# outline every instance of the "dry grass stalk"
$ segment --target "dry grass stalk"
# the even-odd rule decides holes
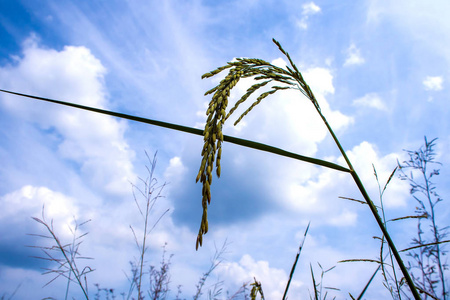
[[[215,253],[212,259],[211,258],[211,263],[209,268],[202,276],[196,286],[197,289],[195,294],[192,298],[195,300],[201,299],[200,298],[203,293],[203,288],[205,284],[207,279],[209,278],[211,274],[223,261],[223,255],[225,254],[228,244],[226,240],[225,240],[221,248],[219,249],[216,248]],[[217,295],[218,290],[214,290],[221,284],[219,283],[215,283],[213,291],[209,291],[210,296],[211,295]]]
[[[149,235],[162,218],[169,210],[166,210],[156,221],[150,229],[149,226],[149,221],[150,213],[159,198],[163,197],[161,194],[165,186],[165,183],[159,186],[157,180],[154,176],[154,172],[157,162],[156,158],[157,152],[151,160],[146,151],[146,155],[150,163],[150,168],[146,166],[148,177],[145,179],[139,178],[144,187],[143,189],[142,189],[132,183],[134,200],[142,218],[144,231],[143,232],[141,240],[141,244],[132,226],[129,227],[132,230],[136,245],[139,250],[140,254],[137,265],[138,274],[134,274],[132,283],[136,285],[138,296],[138,300],[144,299],[142,288],[142,281],[144,269],[145,257],[147,249],[147,239]],[[136,189],[144,200],[144,206],[140,205],[135,193]],[[156,288],[153,292],[157,294],[159,292]]]
[[[57,244],[50,247],[44,246],[28,246],[34,248],[40,248],[45,255],[44,257],[33,256],[33,257],[44,260],[56,263],[58,268],[44,268],[45,272],[42,274],[56,274],[51,280],[44,285],[45,287],[58,278],[63,277],[67,279],[67,283],[65,297],[66,300],[69,295],[69,289],[72,282],[79,286],[81,289],[85,298],[89,300],[87,280],[86,275],[94,271],[87,265],[80,270],[77,264],[77,260],[88,259],[93,259],[91,258],[82,256],[79,250],[79,248],[83,241],[82,240],[88,233],[77,236],[77,232],[79,228],[91,220],[78,224],[75,219],[75,227],[72,229],[69,225],[69,230],[71,231],[73,238],[71,243],[63,244],[60,240],[55,231],[53,225],[53,220],[48,223],[45,218],[45,210],[43,206],[42,213],[42,219],[33,216],[32,219],[44,226],[50,235],[30,234],[29,235],[53,240]],[[62,258],[57,257],[57,253],[62,254]]]
[[[417,232],[417,237],[413,238],[413,246],[402,251],[409,251],[408,254],[412,259],[409,268],[412,272],[413,279],[417,287],[426,295],[425,298],[430,297],[434,299],[449,299],[448,283],[446,280],[446,271],[448,271],[448,266],[443,258],[447,251],[443,248],[449,241],[444,239],[448,234],[448,227],[440,227],[437,222],[438,211],[435,207],[444,200],[437,192],[433,179],[440,174],[440,170],[434,167],[442,165],[434,159],[436,155],[434,150],[436,138],[429,142],[425,136],[423,145],[416,151],[405,150],[410,158],[401,164],[397,162],[401,172],[400,178],[409,182],[410,186],[410,193],[416,202]],[[430,230],[424,232],[422,225],[426,225]]]

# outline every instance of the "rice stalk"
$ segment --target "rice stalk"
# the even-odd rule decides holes
[[[196,243],[196,250],[202,244],[203,236],[208,231],[207,208],[211,201],[210,187],[212,182],[212,173],[214,159],[216,159],[217,176],[220,176],[221,143],[223,142],[223,136],[222,129],[225,121],[238,107],[246,102],[252,94],[262,87],[272,82],[282,85],[272,86],[272,90],[261,94],[238,118],[235,124],[242,120],[254,107],[258,105],[268,96],[284,89],[295,89],[299,91],[312,103],[334,141],[346,163],[353,179],[373,215],[389,246],[390,250],[401,270],[415,299],[421,299],[411,278],[395,246],[375,205],[372,201],[337,137],[322,112],[319,104],[307,83],[287,52],[282,47],[279,41],[273,40],[281,52],[287,57],[289,64],[286,69],[280,68],[260,59],[240,58],[202,76],[202,78],[208,78],[228,69],[228,75],[215,87],[208,91],[205,95],[213,94],[212,98],[206,113],[207,119],[204,131],[204,145],[201,153],[202,159],[197,179],[203,183],[202,196],[202,204],[203,212],[199,231]],[[231,89],[236,85],[240,78],[252,78],[256,81],[237,102],[232,110],[227,115],[226,110]],[[393,173],[388,181],[392,178]]]

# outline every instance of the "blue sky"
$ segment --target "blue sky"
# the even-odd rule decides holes
[[[444,199],[448,198],[450,154],[448,80],[450,73],[450,21],[447,16],[450,6],[447,1],[254,1],[76,1],[19,1],[0,1],[0,88],[97,107],[198,128],[204,127],[206,106],[210,99],[202,95],[219,82],[217,78],[201,80],[201,75],[237,57],[254,57],[282,65],[286,63],[271,38],[278,39],[299,67],[372,197],[378,200],[378,191],[372,168],[374,164],[382,181],[386,180],[396,164],[406,158],[403,149],[417,149],[423,142],[423,137],[438,138],[437,159],[444,164],[437,186]],[[84,229],[89,232],[83,245],[83,254],[96,258],[89,263],[96,269],[89,279],[89,283],[124,291],[129,287],[124,272],[129,272],[129,261],[138,255],[129,225],[141,229],[130,182],[137,184],[146,177],[147,153],[151,156],[157,151],[156,179],[167,184],[152,213],[153,221],[169,209],[150,236],[148,262],[158,266],[164,243],[172,257],[172,291],[180,284],[185,298],[193,295],[198,278],[207,270],[216,245],[229,241],[224,261],[207,282],[207,288],[216,281],[224,281],[225,289],[232,293],[245,281],[260,280],[269,299],[281,298],[300,240],[309,221],[311,225],[291,288],[290,299],[306,299],[312,286],[308,265],[338,266],[325,276],[325,284],[342,289],[335,295],[340,299],[360,291],[376,267],[370,264],[336,264],[339,260],[353,258],[377,258],[380,244],[371,238],[379,232],[368,208],[337,198],[341,196],[361,198],[349,175],[226,143],[223,147],[222,177],[214,180],[209,217],[210,229],[200,250],[195,252],[195,241],[201,216],[201,185],[195,183],[203,143],[201,137],[8,95],[0,93],[0,204],[0,292],[11,294],[20,283],[15,299],[51,296],[58,299],[64,296],[65,280],[57,280],[48,287],[40,288],[51,278],[40,275],[43,263],[29,257],[39,254],[36,249],[24,247],[44,242],[25,234],[42,232],[42,228],[30,217],[40,217],[44,203],[47,220],[52,219],[62,239],[71,239],[66,224],[91,219]],[[236,127],[229,123],[224,129],[225,134],[261,142],[301,154],[344,164],[332,140],[309,102],[298,92],[286,91],[267,98]],[[388,216],[395,217],[413,213],[415,204],[409,195],[408,185],[395,177],[385,195]],[[399,248],[406,248],[415,232],[415,222],[392,226],[392,235]],[[367,299],[386,297],[379,279],[368,292]],[[237,86],[230,99],[236,101],[252,83],[246,81]],[[438,220],[446,221],[450,214],[449,205],[443,202]]]

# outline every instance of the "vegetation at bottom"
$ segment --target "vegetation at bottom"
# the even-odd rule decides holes
[[[371,199],[340,142],[327,120],[311,89],[289,55],[277,41],[272,40],[290,63],[284,69],[261,59],[239,58],[202,76],[208,79],[226,70],[229,74],[204,95],[213,95],[206,112],[207,118],[203,132],[193,128],[136,117],[13,92],[9,93],[87,110],[182,131],[203,136],[204,142],[201,152],[202,159],[196,180],[202,183],[201,207],[203,212],[195,248],[201,247],[205,236],[209,230],[207,212],[212,199],[211,188],[214,167],[218,178],[221,173],[222,143],[228,142],[288,157],[349,174],[362,195],[362,200],[342,197],[347,200],[364,204],[370,211],[380,230],[376,238],[380,243],[379,256],[374,258],[356,258],[345,260],[338,263],[376,263],[373,275],[358,295],[348,294],[351,299],[362,299],[376,276],[382,276],[383,283],[393,299],[449,299],[448,266],[445,259],[448,230],[448,226],[439,224],[438,207],[443,201],[433,180],[439,175],[440,162],[435,161],[435,139],[429,141],[425,138],[425,144],[416,151],[406,150],[409,159],[399,163],[383,185],[374,165],[374,176],[379,188],[379,198],[376,202]],[[270,146],[224,135],[222,130],[227,119],[258,90],[275,84],[259,95],[236,121],[235,126],[268,96],[287,89],[298,90],[315,109],[346,163],[345,167],[327,161],[295,154]],[[141,181],[143,188],[133,187],[145,200],[143,204],[134,197],[143,225],[143,235],[139,237],[131,227],[140,256],[131,264],[130,289],[120,294],[123,299],[166,299],[170,290],[170,275],[171,257],[164,253],[159,266],[147,266],[144,259],[148,249],[148,237],[163,215],[157,221],[149,220],[149,213],[162,192],[164,185],[158,185],[153,173],[157,160],[153,158],[147,179]],[[62,243],[55,233],[52,222],[46,221],[43,208],[42,218],[33,218],[47,230],[48,234],[39,236],[53,240],[55,245],[50,247],[36,246],[44,252],[40,258],[54,263],[57,267],[45,270],[45,274],[54,276],[49,283],[61,277],[68,280],[64,299],[68,299],[73,285],[80,289],[86,299],[90,299],[87,278],[93,270],[87,266],[81,267],[81,261],[89,258],[81,256],[79,249],[86,234],[77,235],[77,231],[84,223],[74,226],[72,242]],[[206,296],[210,299],[227,298],[264,299],[263,284],[255,278],[253,282],[244,283],[233,295],[223,295],[223,281],[212,285],[208,292],[204,292],[205,282],[221,261],[225,245],[215,256],[209,270],[200,277],[194,299]],[[384,193],[392,179],[397,173],[400,178],[409,182],[411,196],[417,209],[410,215],[387,220],[384,202]],[[388,231],[393,222],[417,222],[417,233],[412,239],[410,248],[398,250]],[[317,267],[310,266],[312,287],[309,295],[311,299],[330,299],[335,288],[324,285],[326,274],[332,272],[333,268],[324,270],[319,263],[320,273],[318,277]],[[253,78],[255,82],[232,108],[228,110],[228,102],[231,91],[242,78]],[[287,281],[283,299],[287,299],[288,292],[307,233],[307,228]],[[96,285],[95,299],[113,299],[117,297],[114,289],[106,289]],[[182,290],[178,285],[176,298],[181,300]],[[143,285],[145,275],[149,277],[150,285]]]
[[[444,201],[439,194],[433,179],[438,176],[440,163],[436,161],[434,150],[436,139],[429,141],[425,138],[424,145],[415,151],[406,150],[409,159],[399,163],[383,185],[374,165],[374,176],[379,188],[379,199],[377,208],[381,213],[385,226],[392,222],[417,222],[416,236],[411,236],[411,247],[399,251],[405,253],[409,272],[422,299],[448,299],[448,266],[445,259],[448,228],[437,223],[438,207]],[[72,299],[71,295],[81,292],[85,299],[155,299],[186,299],[183,294],[181,285],[176,286],[176,294],[173,289],[170,272],[172,255],[167,254],[166,245],[162,245],[163,252],[159,265],[148,265],[146,257],[148,249],[148,240],[152,231],[167,211],[156,220],[149,220],[150,213],[162,193],[165,184],[159,185],[153,174],[156,166],[156,155],[149,160],[148,177],[140,180],[140,185],[133,185],[133,196],[137,210],[142,222],[142,235],[138,236],[134,228],[130,226],[131,232],[134,238],[138,255],[136,260],[130,262],[130,270],[128,276],[129,290],[119,292],[113,288],[106,288],[97,283],[90,287],[88,280],[89,274],[95,271],[85,262],[93,259],[81,255],[81,246],[88,233],[79,233],[90,220],[80,223],[75,220],[74,227],[69,227],[73,238],[69,241],[61,241],[54,229],[53,221],[46,220],[44,207],[41,218],[32,218],[46,230],[47,234],[30,234],[53,242],[52,246],[31,246],[41,250],[41,255],[35,258],[51,262],[53,266],[44,270],[43,274],[51,277],[46,286],[63,277],[66,281],[66,289],[61,292],[65,299]],[[395,262],[383,236],[374,237],[380,241],[380,253],[378,258],[360,258],[344,260],[337,263],[359,263],[378,264],[371,277],[358,295],[349,294],[350,299],[362,299],[376,276],[382,276],[383,283],[393,299],[411,299],[411,294],[401,274],[395,266]],[[232,293],[225,291],[226,283],[221,281],[206,284],[213,271],[222,263],[227,247],[226,241],[215,253],[211,260],[211,265],[199,278],[193,299],[265,299],[263,289],[264,283],[254,280],[242,283],[240,288]],[[383,201],[383,195],[392,179],[397,173],[401,180],[409,181],[411,198],[415,205],[414,214],[387,220]],[[334,267],[325,270],[318,262],[316,266],[310,265],[311,283],[309,298],[315,300],[334,299],[333,294],[338,288],[325,285],[326,274],[333,271]],[[294,260],[282,299],[288,299],[288,292],[309,228],[308,224]],[[0,299],[14,299],[14,292],[10,295],[4,294]],[[366,204],[363,200],[341,197],[354,202]]]

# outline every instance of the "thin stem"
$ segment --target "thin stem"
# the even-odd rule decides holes
[[[175,124],[149,119],[116,112],[76,104],[68,102],[25,94],[0,89],[1,92],[7,93],[37,100],[44,101],[94,112],[134,121],[171,129],[197,135],[203,136],[203,130],[199,129]],[[267,152],[278,155],[291,158],[302,161],[332,169],[344,172],[350,172],[350,170],[339,165],[326,161],[301,155],[268,145],[235,137],[224,135],[224,141],[245,147]]]
[[[354,169],[347,155],[336,136],[334,132],[322,113],[319,107],[316,105],[314,106],[321,117],[327,128],[345,160],[350,170],[350,173],[356,184],[361,193],[369,207],[378,225],[386,239],[390,248],[392,251],[394,256],[413,295],[416,300],[420,300],[421,299],[416,289],[411,277],[400,256],[396,248],[394,243],[391,238],[373,202],[370,198],[361,181],[358,175]]]
[[[306,237],[310,224],[310,222],[309,222],[304,234],[304,236],[300,245],[299,248],[298,252],[297,252],[295,260],[291,270],[287,284],[284,292],[282,300],[285,300],[288,292],[291,281],[292,280],[295,269],[304,244]]]
[[[60,242],[58,238],[54,233],[52,229],[44,222],[46,221],[39,222],[44,225],[50,233],[57,244],[58,247],[62,253],[65,259],[69,266],[71,273],[73,273],[80,287],[81,288],[86,299],[90,299],[89,298],[85,289],[73,265],[71,261],[67,256],[66,252]]]
[[[385,214],[383,199],[383,195],[385,190],[388,183],[387,182],[382,191],[381,188],[378,176],[374,165],[373,164],[374,173],[377,180],[378,187],[379,191],[379,196],[383,223],[386,229],[387,229],[387,223],[386,219]],[[399,282],[398,280],[392,255],[392,252],[390,248],[388,248],[389,253],[388,253],[390,260],[394,277],[394,282],[396,287],[396,291],[399,299],[401,300],[402,299],[400,291]],[[381,242],[382,244],[382,250],[383,248],[384,240],[384,236]],[[383,251],[381,251],[380,258],[383,256]],[[389,283],[386,278],[386,284],[389,285]],[[393,175],[396,169],[395,169],[391,176]]]
[[[439,243],[440,240],[437,226],[435,220],[435,216],[434,205],[432,201],[432,196],[430,190],[431,190],[429,178],[427,178],[426,172],[427,164],[427,160],[424,160],[423,170],[422,173],[424,178],[426,190],[426,195],[429,202],[431,212],[432,230],[434,237],[434,241],[436,244],[436,252],[435,256],[436,258],[439,271],[439,275],[442,287],[442,293],[443,299],[446,299],[446,295],[444,275],[443,269],[441,261],[441,253]]]

